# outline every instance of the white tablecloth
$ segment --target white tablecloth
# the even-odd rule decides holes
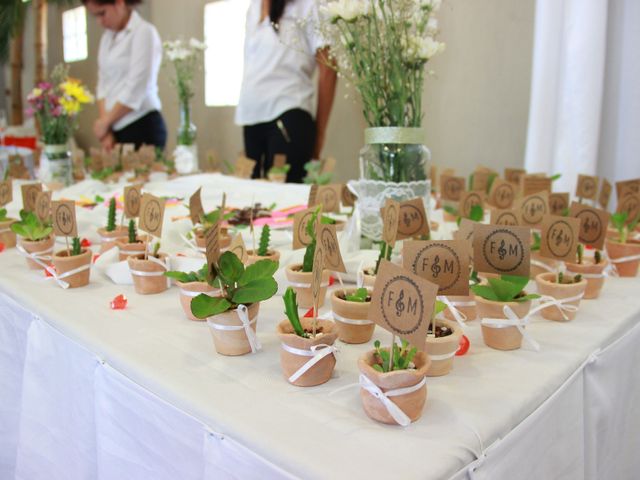
[[[498,352],[483,345],[477,320],[466,329],[472,345],[468,355],[456,358],[453,372],[445,377],[427,379],[429,398],[422,419],[405,429],[377,424],[364,415],[356,387],[335,391],[357,382],[356,359],[371,346],[340,345],[335,378],[320,387],[300,388],[289,385],[281,374],[275,325],[284,318],[281,297],[262,304],[257,333],[265,349],[254,355],[227,357],[216,355],[206,325],[186,320],[180,308],[176,287],[158,296],[136,296],[131,286],[118,286],[95,272],[88,288],[64,291],[27,267],[14,249],[0,254],[0,419],[0,479],[99,479],[322,478],[466,478],[591,478],[637,478],[640,462],[637,452],[640,438],[640,383],[635,369],[640,357],[637,343],[640,339],[640,282],[636,279],[608,279],[600,301],[584,301],[575,321],[560,324],[536,317],[527,329],[542,346],[541,351]],[[108,302],[119,293],[127,294],[130,306],[124,311],[110,311]],[[292,187],[291,203],[304,201],[306,187]],[[378,328],[374,337],[388,343],[390,336]],[[246,194],[230,202],[249,204]],[[194,189],[184,185],[186,195]]]

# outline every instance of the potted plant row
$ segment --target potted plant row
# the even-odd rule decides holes
[[[368,342],[371,338],[375,328],[375,324],[368,319],[371,302],[371,291],[365,288],[356,288],[358,289],[335,290],[331,297],[332,310],[338,333],[338,338],[345,343],[356,344],[360,344]]]
[[[7,210],[4,208],[0,208],[0,241],[4,246],[6,248],[12,248],[16,246],[17,240],[16,233],[11,229],[11,225],[16,222],[16,220],[8,217],[7,214]]]
[[[214,297],[220,295],[219,281],[212,276],[209,271],[208,265],[204,264],[202,268],[196,272],[167,271],[164,275],[176,281],[176,283],[180,290],[180,302],[187,319],[194,321],[200,321],[205,320],[195,317],[191,311],[191,302],[193,298],[201,294]]]
[[[20,220],[11,224],[11,229],[19,238],[19,246],[29,255],[33,256],[33,258],[27,258],[27,263],[30,269],[41,269],[44,267],[33,259],[48,263],[51,259],[51,255],[53,251],[54,241],[53,229],[51,225],[43,222],[32,212],[20,211]]]
[[[153,251],[146,254],[136,255],[132,255],[127,258],[127,262],[132,276],[136,293],[143,295],[157,294],[163,292],[168,289],[170,281],[165,275],[168,270],[168,255],[164,253],[159,252],[160,246],[160,242],[156,242],[153,247]]]
[[[128,234],[127,228],[121,225],[116,225],[116,201],[115,197],[112,197],[109,202],[107,221],[106,226],[98,229],[97,232],[101,239],[100,253],[103,253],[116,245],[116,241],[119,239],[126,238]]]
[[[147,249],[148,237],[145,235],[138,235],[136,224],[134,219],[130,219],[128,226],[127,235],[125,238],[119,238],[115,242],[119,250],[119,260],[124,261],[131,257],[139,257],[140,255],[144,255]]]
[[[577,253],[577,262],[565,262],[567,273],[574,275],[580,275],[586,280],[587,284],[583,299],[594,299],[598,297],[605,281],[605,276],[604,271],[610,263],[606,259],[602,258],[602,254],[599,250],[595,250],[593,257],[589,258],[585,257],[583,245],[579,243]]]
[[[621,213],[616,213],[611,216],[611,222],[618,232],[617,238],[610,238],[606,239],[606,247],[607,253],[611,261],[615,266],[617,272],[620,277],[633,277],[637,276],[640,263],[640,241],[631,239],[629,234],[633,233],[640,222],[640,212],[633,221],[628,222],[628,215],[626,211]]]
[[[264,225],[261,232],[258,248],[255,251],[251,249],[247,251],[247,255],[248,255],[246,264],[250,265],[260,260],[268,259],[272,261],[279,262],[280,258],[280,254],[278,251],[270,249],[270,235],[271,231],[269,225]]]
[[[72,239],[72,247],[68,250],[63,250],[55,253],[52,259],[58,277],[68,283],[69,288],[77,288],[87,286],[90,280],[90,268],[92,260],[92,254],[91,250],[82,248],[80,238],[76,237]]]
[[[550,272],[541,274],[536,277],[536,281],[538,292],[542,295],[553,297],[555,300],[562,301],[562,305],[556,306],[549,306],[541,310],[541,315],[547,319],[557,321],[569,321],[574,319],[578,309],[580,301],[584,294],[587,286],[587,282],[580,274],[576,275],[570,275],[560,272],[556,274]],[[562,308],[567,306],[571,306],[571,308]]]
[[[426,340],[426,351],[430,357],[431,363],[426,375],[429,376],[440,376],[448,374],[453,367],[454,356],[458,348],[462,331],[457,322],[446,319],[442,319],[438,318],[439,314],[445,311],[447,305],[440,301],[436,301]]]

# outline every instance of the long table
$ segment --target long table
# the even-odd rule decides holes
[[[262,303],[257,332],[264,349],[254,355],[227,357],[216,354],[206,324],[186,320],[180,308],[176,287],[154,296],[137,296],[131,286],[116,285],[94,270],[90,286],[64,292],[40,272],[27,270],[24,260],[13,249],[0,253],[0,479],[99,479],[324,478],[556,478],[634,478],[640,466],[637,450],[640,440],[640,381],[635,368],[640,360],[640,282],[636,279],[608,278],[600,300],[583,301],[576,319],[564,324],[535,317],[527,330],[541,345],[540,352],[524,349],[510,352],[495,351],[483,345],[478,321],[469,322],[465,331],[472,344],[468,355],[456,357],[453,371],[448,376],[427,379],[428,399],[422,418],[406,428],[382,425],[369,419],[360,406],[357,358],[372,346],[340,344],[335,375],[327,384],[311,388],[289,386],[281,373],[276,325],[284,318],[281,296]],[[148,185],[151,192],[187,196],[201,184],[205,184],[205,203],[233,185],[239,188],[231,203],[249,205],[251,191],[265,204],[277,199],[292,204],[306,200],[306,187],[285,187],[213,176],[199,176]],[[80,213],[81,229],[100,223],[105,213],[100,206],[89,215]],[[108,301],[122,292],[130,299],[126,311],[111,311]],[[53,197],[77,196],[101,185],[82,184]],[[390,335],[377,328],[373,338],[388,343]]]

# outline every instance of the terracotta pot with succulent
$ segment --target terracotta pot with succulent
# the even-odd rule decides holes
[[[273,277],[279,263],[268,260],[261,260],[245,268],[240,260],[233,252],[225,252],[220,257],[215,270],[215,277],[220,281],[221,293],[217,298],[201,294],[191,300],[191,311],[196,318],[206,319],[211,331],[216,351],[220,354],[232,356],[254,353],[261,348],[255,332],[260,302],[269,299],[277,292],[278,286]]]
[[[92,259],[92,253],[90,249],[82,249],[80,238],[76,237],[72,239],[72,248],[69,250],[63,250],[54,254],[53,259],[53,264],[57,273],[58,282],[63,281],[62,285],[68,285],[63,288],[77,288],[85,286],[89,284]]]
[[[315,254],[316,244],[316,239],[315,224],[319,210],[318,208],[307,224],[306,231],[312,240],[306,248],[302,264],[296,264],[288,265],[285,270],[285,274],[288,281],[295,291],[297,296],[298,303],[301,308],[311,308],[313,305],[313,298],[311,289],[311,285],[313,265],[313,259]],[[318,308],[322,307],[324,303],[330,275],[328,270],[323,270],[321,284]]]
[[[316,320],[309,318],[299,319],[297,297],[294,288],[288,287],[283,298],[287,320],[283,320],[277,327],[277,332],[281,342],[280,358],[282,370],[285,377],[291,384],[304,387],[320,385],[326,382],[330,379],[336,363],[334,343],[337,337],[336,327],[334,323],[328,320]]]
[[[288,163],[280,167],[274,166],[269,170],[267,174],[269,181],[277,183],[286,183],[288,173],[291,167]]]
[[[116,240],[121,239],[125,239],[128,235],[127,228],[121,225],[120,226],[116,225],[116,201],[115,197],[112,197],[109,203],[107,221],[107,225],[98,229],[97,232],[101,239],[100,254],[116,246]]]
[[[447,303],[448,302],[458,311],[460,320],[465,321],[475,320],[477,317],[477,308],[475,299],[473,294],[468,295],[452,295],[446,296]],[[480,279],[476,271],[472,269],[469,279],[469,285],[471,286],[480,284]],[[445,308],[444,313],[445,317],[450,320],[455,321],[456,317],[451,308]]]
[[[367,343],[371,338],[375,328],[375,323],[368,320],[369,310],[371,303],[371,292],[365,288],[359,288],[347,290],[335,290],[331,297],[332,309],[333,315],[338,331],[338,338],[345,343],[356,344]]]
[[[541,297],[536,294],[527,294],[524,290],[530,279],[525,277],[503,275],[499,278],[488,278],[488,284],[481,284],[470,287],[474,293],[478,311],[478,315],[482,320],[481,327],[484,341],[487,346],[500,350],[513,350],[521,347],[523,336],[520,329],[524,332],[525,324],[513,318],[509,318],[509,314],[513,313],[519,319],[525,318],[531,309],[531,300]]]
[[[442,376],[448,374],[453,367],[454,356],[459,346],[462,331],[457,322],[444,319],[438,319],[437,316],[446,309],[446,304],[437,300],[435,305],[431,323],[427,334],[426,345],[426,351],[431,361],[431,364],[427,372],[426,376]]]
[[[17,238],[16,233],[11,230],[11,225],[18,220],[7,217],[7,210],[4,208],[0,208],[0,241],[4,246],[6,248],[11,248],[15,247],[17,242]]]
[[[420,418],[427,398],[426,375],[432,362],[425,352],[419,352],[415,347],[411,348],[407,342],[403,341],[401,346],[394,344],[392,348],[393,359],[390,363],[390,355],[389,348],[380,348],[380,341],[375,341],[373,349],[358,359],[358,367],[361,373],[360,378],[360,394],[364,410],[369,417],[377,421],[387,424],[406,426]]]
[[[154,246],[153,251],[147,254],[149,255],[129,256],[127,260],[133,280],[136,293],[143,295],[155,294],[162,293],[170,287],[170,280],[164,275],[169,269],[168,255],[159,252],[160,244],[158,241]]]
[[[541,315],[548,320],[563,321],[569,321],[574,319],[587,286],[587,282],[580,274],[573,276],[559,272],[558,274],[550,273],[544,273],[537,276],[536,281],[539,293],[544,296],[551,297],[560,303],[551,305],[541,310]]]
[[[584,247],[580,243],[578,247],[577,263],[566,262],[567,273],[574,275],[580,275],[586,280],[587,284],[583,299],[593,299],[598,298],[605,281],[605,276],[604,271],[610,263],[607,260],[603,259],[600,250],[595,250],[593,258],[588,258],[584,256]]]
[[[233,213],[229,213],[221,217],[221,209],[216,209],[209,213],[202,216],[201,225],[195,227],[191,235],[195,237],[195,243],[198,250],[204,254],[206,251],[206,232],[220,220],[226,220],[232,217]],[[230,246],[232,239],[226,228],[220,227],[219,243],[221,251],[225,250]]]
[[[248,255],[246,264],[250,265],[260,260],[266,259],[279,262],[280,256],[280,252],[269,248],[270,238],[270,229],[269,225],[264,225],[261,232],[258,249],[254,250],[247,250]]]
[[[194,316],[191,310],[191,302],[193,298],[201,294],[207,295],[211,297],[215,297],[220,295],[219,281],[211,276],[208,271],[208,266],[206,263],[201,269],[196,272],[191,272],[171,271],[165,272],[165,276],[176,281],[176,283],[180,290],[180,301],[185,314],[188,319],[194,321],[202,321],[205,319],[200,319]]]
[[[53,226],[44,223],[32,212],[20,211],[21,220],[11,224],[11,230],[19,237],[18,244],[18,249],[22,255],[26,257],[28,265],[30,269],[43,269],[45,265],[50,262],[54,244]]]
[[[138,257],[145,254],[147,248],[148,238],[146,235],[138,235],[135,220],[133,219],[129,220],[127,235],[125,238],[118,238],[115,242],[119,250],[119,260],[124,261],[131,257]]]
[[[560,265],[559,261],[544,257],[540,255],[541,241],[541,235],[537,232],[532,232],[533,240],[530,249],[530,279],[535,279],[539,274],[548,272],[555,273],[558,269]]]
[[[618,237],[615,239],[606,239],[606,250],[610,260],[614,265],[617,272],[620,277],[633,277],[637,276],[640,263],[640,241],[629,239],[630,232],[633,232],[640,223],[640,213],[632,222],[627,222],[628,218],[627,212],[616,213],[611,216],[611,222],[618,231]]]

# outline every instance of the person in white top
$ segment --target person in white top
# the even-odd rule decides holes
[[[104,147],[110,150],[115,143],[134,143],[138,149],[142,144],[153,145],[164,149],[167,136],[166,126],[160,112],[161,108],[157,80],[162,58],[162,45],[159,34],[154,26],[142,18],[133,7],[143,0],[82,0],[89,12],[95,16],[106,30],[101,37],[98,55],[98,72],[97,95],[99,116],[94,125],[94,133]]]
[[[322,151],[328,122],[335,94],[337,75],[329,63],[328,49],[318,32],[318,12],[315,0],[251,0],[247,16],[244,55],[244,70],[240,98],[236,113],[236,123],[242,126],[246,156],[259,162],[253,177],[264,177],[272,165],[275,154],[285,154],[291,167],[287,179],[291,182],[300,182],[305,175],[304,164],[313,159],[319,159]],[[313,100],[316,93],[313,80],[317,68],[318,74],[317,104],[314,110]]]

